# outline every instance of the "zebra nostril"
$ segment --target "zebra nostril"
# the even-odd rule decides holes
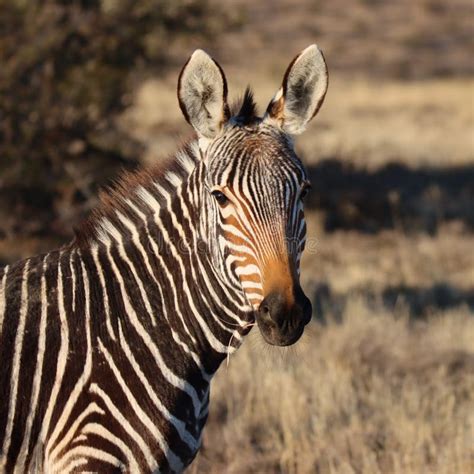
[[[280,328],[284,319],[285,319],[286,313],[284,305],[284,301],[283,297],[279,294],[275,293],[270,293],[262,302],[259,308],[259,314],[265,321],[269,323],[270,321],[276,324]]]

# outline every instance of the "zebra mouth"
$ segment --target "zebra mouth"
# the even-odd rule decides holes
[[[257,323],[260,331],[264,339],[268,344],[278,346],[288,346],[297,342],[301,337],[304,331],[305,324],[301,323],[295,328],[291,330],[286,330],[279,327],[274,323],[267,321],[263,318],[257,317]]]

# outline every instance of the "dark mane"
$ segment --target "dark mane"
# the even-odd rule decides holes
[[[248,85],[241,100],[238,100],[231,108],[231,114],[234,120],[243,125],[249,125],[257,119],[257,108],[256,104],[254,100],[254,96],[253,92]]]
[[[179,151],[151,166],[133,171],[124,171],[108,186],[99,192],[99,204],[84,221],[74,228],[75,237],[73,243],[79,247],[87,246],[96,238],[100,222],[107,220],[113,223],[117,221],[116,210],[127,216],[132,211],[127,203],[128,198],[133,200],[135,191],[141,188],[152,189],[154,183],[158,183],[165,189],[172,191],[174,186],[166,179],[166,175],[171,174],[183,179],[189,175],[189,163],[199,160],[190,142],[181,147]],[[187,156],[187,165],[184,163]]]

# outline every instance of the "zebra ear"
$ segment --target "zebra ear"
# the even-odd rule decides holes
[[[265,118],[275,119],[285,132],[294,135],[302,133],[311,119],[315,116],[322,104],[328,87],[328,70],[322,52],[314,43],[296,56],[290,64],[284,76],[282,85],[270,103],[265,114]]]
[[[180,74],[178,82],[178,98],[181,109],[186,119],[194,128],[201,138],[212,139],[217,135],[230,116],[229,108],[227,104],[227,84],[225,76],[220,66],[203,50],[198,49],[192,55],[184,66]]]

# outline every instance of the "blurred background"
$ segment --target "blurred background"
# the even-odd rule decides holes
[[[222,2],[215,0],[0,0],[0,264],[54,248],[72,238],[73,228],[96,205],[98,188],[111,183],[121,170],[154,163],[169,154],[192,133],[179,112],[175,90],[179,70],[194,49],[203,47],[219,61],[227,75],[231,97],[238,98],[247,84],[253,85],[261,113],[279,86],[286,67],[295,54],[315,41],[324,50],[330,73],[330,86],[324,106],[306,133],[297,139],[297,149],[311,174],[313,189],[307,202],[308,246],[303,263],[302,285],[313,300],[314,320],[299,344],[287,350],[266,347],[255,332],[218,375],[213,390],[210,418],[204,437],[204,447],[189,471],[196,473],[276,472],[281,473],[474,473],[474,3],[470,0],[331,0],[237,0]]]

